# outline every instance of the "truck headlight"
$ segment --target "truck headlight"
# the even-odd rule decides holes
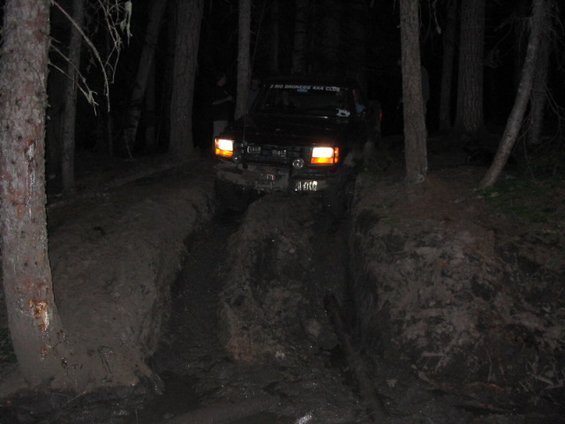
[[[222,138],[215,138],[215,154],[218,156],[229,158],[233,157],[234,153],[234,141],[230,139]]]
[[[339,147],[323,147],[314,147],[312,151],[311,162],[313,164],[337,164],[339,161]]]

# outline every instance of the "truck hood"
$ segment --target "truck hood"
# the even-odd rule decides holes
[[[251,114],[234,123],[232,129],[234,137],[252,144],[288,145],[321,144],[331,142],[339,144],[346,129],[348,121],[343,119],[268,114]]]

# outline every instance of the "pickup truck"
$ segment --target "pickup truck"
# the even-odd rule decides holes
[[[216,198],[221,208],[240,210],[245,208],[252,198],[268,192],[309,193],[320,193],[330,211],[336,215],[342,214],[352,196],[357,169],[363,160],[364,145],[373,143],[378,135],[380,121],[375,103],[368,105],[358,84],[352,80],[293,77],[265,79],[248,114],[236,121],[215,138],[215,155],[219,160],[216,169]]]

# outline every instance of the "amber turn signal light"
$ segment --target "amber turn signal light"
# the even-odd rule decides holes
[[[339,163],[339,147],[314,147],[312,151],[311,164],[326,165],[330,165]]]
[[[233,140],[229,139],[219,138],[215,138],[215,154],[218,156],[229,158],[233,157],[234,153],[234,144]]]

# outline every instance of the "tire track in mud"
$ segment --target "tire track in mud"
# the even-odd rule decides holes
[[[196,233],[187,240],[187,256],[172,291],[172,302],[169,320],[158,350],[152,359],[152,366],[162,379],[161,386],[157,391],[158,395],[134,413],[135,418],[129,422],[138,424],[166,422],[174,417],[199,408],[203,398],[217,389],[212,382],[199,382],[213,368],[226,361],[226,354],[217,336],[217,305],[218,297],[223,285],[223,264],[228,251],[226,242],[237,228],[242,217],[234,216],[218,216],[204,228]]]
[[[95,398],[63,400],[62,413],[49,422],[71,423],[90,422],[119,424],[230,423],[260,424],[269,423],[364,423],[372,422],[342,369],[347,367],[336,336],[325,310],[324,298],[331,292],[343,305],[345,301],[348,259],[348,230],[346,221],[329,231],[325,213],[318,201],[308,197],[271,195],[254,202],[245,214],[238,216],[219,216],[187,241],[187,258],[172,291],[171,313],[159,348],[150,363],[159,376],[151,389],[156,393],[149,395],[142,388]]]
[[[348,256],[346,225],[342,224],[329,233],[325,215],[318,200],[305,197],[271,195],[252,203],[246,213],[238,217],[219,217],[188,242],[189,255],[173,293],[173,308],[165,338],[153,361],[153,366],[163,379],[164,394],[137,411],[129,422],[138,424],[162,422],[289,423],[361,423],[370,421],[356,394],[344,381],[338,341],[324,307],[324,297],[329,293],[344,300]]]

